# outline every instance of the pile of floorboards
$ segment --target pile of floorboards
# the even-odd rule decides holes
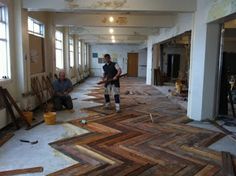
[[[111,175],[136,175],[145,176],[156,175],[163,176],[170,175],[183,176],[181,175],[189,176],[193,175],[198,176],[228,175],[230,169],[224,169],[225,163],[222,167],[222,154],[206,147],[223,137],[224,134],[194,127],[185,124],[190,121],[186,116],[186,112],[171,102],[153,87],[144,85],[140,80],[131,79],[126,82],[122,81],[121,87],[121,95],[122,113],[117,113],[113,110],[105,110],[100,106],[86,109],[87,113],[92,111],[93,115],[86,117],[87,124],[82,124],[81,119],[70,121],[73,125],[87,129],[88,133],[78,136],[54,142],[49,145],[80,163],[77,164],[48,175],[55,176],[94,175],[112,176]],[[89,94],[96,97],[86,100],[90,101],[102,102],[102,91],[102,85],[99,89],[95,89]],[[146,92],[139,95],[124,94],[128,91]],[[236,162],[233,157],[232,167]],[[223,157],[227,160],[227,155]]]

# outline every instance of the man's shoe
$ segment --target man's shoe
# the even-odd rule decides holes
[[[120,104],[116,103],[115,105],[116,113],[120,113]]]
[[[110,103],[105,103],[104,109],[106,110],[110,110],[111,108],[111,107]]]
[[[121,110],[119,109],[115,111],[117,112],[115,113],[121,113]]]

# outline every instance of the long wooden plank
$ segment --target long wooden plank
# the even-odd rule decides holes
[[[10,103],[9,102],[4,92],[4,90],[1,86],[0,89],[0,94],[2,97],[6,107],[7,112],[9,113],[13,123],[14,123],[14,124],[16,128],[17,129],[21,128],[20,127],[18,123],[17,122],[16,117]]]
[[[6,134],[5,134],[1,137],[0,138],[0,147],[3,145],[14,136],[14,133],[10,133],[10,132]]]
[[[19,107],[16,103],[12,96],[10,94],[7,89],[3,89],[4,94],[6,95],[8,99],[14,107],[15,109],[26,124],[28,128],[29,127],[32,125],[26,120],[26,118]]]
[[[224,152],[223,150],[222,155],[222,174],[225,176],[235,176],[234,168],[233,163],[232,157],[230,153],[228,152]]]
[[[34,167],[32,168],[18,169],[14,170],[0,171],[0,176],[7,176],[18,175],[23,174],[38,173],[43,172],[43,167]]]
[[[213,176],[218,172],[220,168],[216,167],[218,166],[210,165],[208,165],[206,166],[196,174],[193,176]]]

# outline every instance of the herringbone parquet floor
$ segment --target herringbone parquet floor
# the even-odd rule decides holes
[[[94,114],[87,117],[88,125],[81,125],[80,119],[71,121],[70,123],[79,127],[86,128],[89,133],[51,143],[50,145],[57,150],[79,162],[80,163],[51,174],[49,176],[65,176],[88,175],[117,176],[121,175],[144,176],[150,176],[154,175],[163,176],[168,176],[172,175],[179,176],[214,176],[223,175],[221,165],[221,153],[211,150],[206,147],[224,136],[223,134],[203,129],[190,126],[186,124],[190,120],[185,116],[186,112],[171,102],[163,95],[154,88],[146,85],[137,79],[127,78],[121,81],[121,90],[122,112],[116,114],[114,110],[104,110],[102,106],[87,108],[86,112]],[[103,90],[102,86],[98,86],[89,94],[94,96],[93,101],[99,102],[103,102]]]

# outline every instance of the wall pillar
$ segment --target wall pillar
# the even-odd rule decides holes
[[[29,89],[30,84],[28,84],[28,80],[27,79],[30,74],[29,68],[26,66],[28,65],[27,61],[29,62],[30,58],[28,54],[27,53],[27,48],[23,48],[27,46],[26,42],[23,37],[25,37],[25,30],[27,30],[27,35],[28,33],[27,25],[25,25],[24,17],[24,13],[26,13],[22,11],[22,2],[18,0],[14,0],[14,10],[15,28],[15,37],[16,61],[17,68],[15,69],[17,70],[16,77],[18,84],[17,86],[19,91],[17,92],[21,93],[25,93],[28,92],[30,88]]]
[[[69,29],[68,27],[64,27],[63,37],[64,53],[63,51],[64,55],[64,69],[66,73],[67,77],[69,77],[70,73],[69,57]]]
[[[146,73],[147,71],[146,76],[146,83],[147,85],[151,85],[153,82],[153,61],[152,54],[153,50],[152,52],[153,45],[151,40],[148,40],[147,47],[147,68]]]
[[[207,24],[205,19],[207,15],[200,9],[204,9],[205,1],[198,1],[197,6],[197,10],[195,14],[194,23],[193,35],[192,40],[192,49],[190,63],[190,71],[189,90],[188,109],[187,114],[191,119],[199,121],[208,119],[212,119],[216,114],[215,106],[216,104],[216,86],[218,66],[219,54],[220,28],[220,24]]]

